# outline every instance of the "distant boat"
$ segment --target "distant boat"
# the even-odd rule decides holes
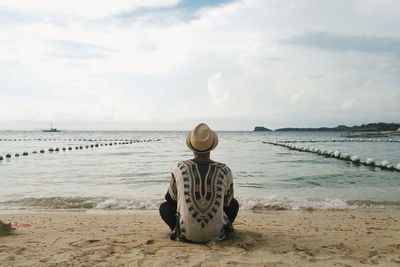
[[[52,125],[52,123],[50,129],[45,129],[41,131],[46,132],[59,132],[61,131],[56,128],[53,128]]]

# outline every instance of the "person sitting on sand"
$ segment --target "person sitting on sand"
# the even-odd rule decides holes
[[[234,230],[232,225],[237,215],[239,207],[237,200],[234,199],[233,182],[233,176],[231,171],[225,164],[214,161],[210,159],[210,153],[218,144],[218,135],[203,123],[196,126],[194,130],[188,133],[186,140],[186,145],[194,152],[194,158],[180,162],[173,171],[169,188],[165,196],[166,202],[162,203],[159,208],[161,217],[173,232],[171,236],[171,240],[179,240],[193,242],[205,242],[223,240]]]

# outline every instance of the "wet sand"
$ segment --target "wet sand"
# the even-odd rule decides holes
[[[184,243],[170,240],[168,228],[154,211],[139,212],[127,215],[114,212],[103,214],[96,214],[79,212],[7,213],[0,211],[0,220],[6,223],[11,222],[16,229],[14,234],[0,237],[0,266],[7,266],[148,266],[275,266],[365,266],[369,265],[388,266],[400,266],[400,210],[376,210],[362,209],[342,211],[241,211],[234,225],[236,232],[234,238],[219,243],[199,244]]]

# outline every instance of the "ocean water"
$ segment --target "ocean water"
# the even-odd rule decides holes
[[[83,209],[88,211],[154,209],[162,202],[170,180],[170,174],[178,161],[192,158],[192,154],[185,146],[186,132],[68,132],[50,133],[22,131],[0,131],[0,156],[4,156],[0,163],[0,210]],[[234,175],[235,196],[239,201],[242,209],[345,209],[369,207],[387,208],[400,208],[400,171],[384,170],[378,167],[370,167],[306,152],[302,152],[264,143],[278,141],[286,142],[291,141],[300,146],[344,152],[359,156],[362,161],[371,157],[378,163],[386,159],[396,166],[400,163],[400,138],[364,139],[355,139],[351,140],[340,137],[338,132],[320,132],[316,133],[298,132],[219,132],[219,145],[212,154],[212,159],[228,164]],[[60,151],[49,152],[49,148],[59,148]],[[11,158],[6,158],[7,153],[11,154]],[[28,152],[28,156],[23,156],[23,152]],[[42,148],[46,153],[39,153]],[[20,156],[14,157],[17,152]]]

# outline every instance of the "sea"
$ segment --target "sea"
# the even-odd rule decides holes
[[[181,131],[66,131],[49,133],[37,131],[0,131],[0,179],[0,211],[33,211],[78,210],[84,212],[92,212],[156,210],[163,200],[171,178],[171,172],[181,160],[191,159],[193,155],[185,143],[187,132]],[[212,159],[227,164],[233,172],[235,196],[243,210],[333,210],[375,208],[382,209],[389,208],[400,209],[400,172],[338,159],[313,153],[295,150],[270,143],[286,143],[311,149],[328,150],[357,155],[362,162],[369,158],[373,158],[377,164],[385,160],[396,166],[400,163],[400,136],[369,139],[363,138],[351,139],[340,136],[341,132],[222,132],[217,132],[220,142],[211,155]]]

